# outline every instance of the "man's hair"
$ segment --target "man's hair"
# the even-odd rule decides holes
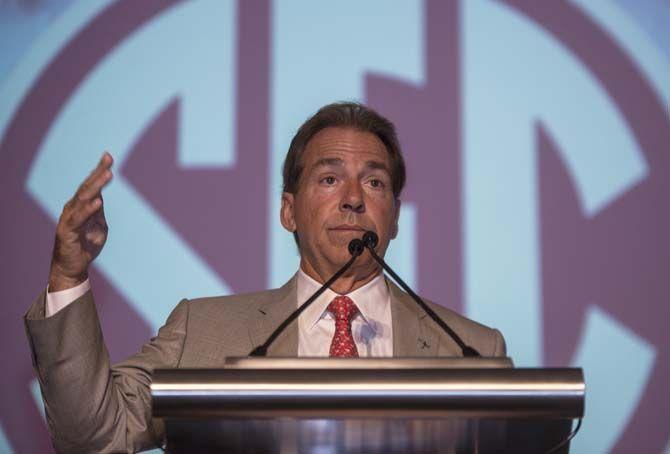
[[[340,102],[327,105],[321,108],[301,126],[292,140],[283,165],[283,191],[295,194],[298,190],[299,182],[303,167],[302,157],[309,141],[320,131],[329,127],[349,128],[374,134],[381,140],[389,154],[391,165],[392,190],[395,198],[399,198],[405,183],[406,171],[401,149],[393,123],[367,106],[354,102]]]

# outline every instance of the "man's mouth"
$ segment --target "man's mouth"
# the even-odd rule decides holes
[[[338,225],[340,226],[331,227],[330,230],[345,232],[351,232],[349,231],[358,232],[362,232],[360,233],[367,231],[364,228],[356,225]]]

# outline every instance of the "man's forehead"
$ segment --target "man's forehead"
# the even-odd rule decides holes
[[[346,162],[344,159],[337,157],[321,157],[314,163],[313,167],[346,167]],[[363,165],[368,168],[373,169],[383,170],[388,172],[390,171],[387,164],[379,160],[371,159],[363,162]]]
[[[383,168],[388,169],[388,164],[390,160],[388,152],[382,141],[374,133],[348,128],[341,128],[329,127],[318,132],[308,143],[303,156],[303,164],[341,166],[346,164],[345,160],[353,158],[364,161],[367,166],[374,168]]]

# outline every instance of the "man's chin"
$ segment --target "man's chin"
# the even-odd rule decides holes
[[[344,266],[352,257],[348,250],[348,241],[343,248],[337,248],[329,253],[329,261],[337,268]],[[353,263],[352,268],[370,267],[374,261],[366,249]]]

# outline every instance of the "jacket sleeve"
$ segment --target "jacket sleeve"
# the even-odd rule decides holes
[[[188,316],[188,300],[181,300],[157,335],[144,345],[139,353],[116,365],[110,366],[108,352],[103,339],[98,316],[90,290],[80,298],[51,317],[45,319],[45,293],[41,294],[27,312],[24,319],[34,367],[40,384],[48,425],[54,446],[58,452],[134,452],[152,447],[163,442],[164,432],[161,421],[152,421],[150,393],[151,374],[155,368],[178,367],[185,339]]]
[[[494,329],[494,345],[493,352],[491,356],[496,357],[503,357],[507,356],[506,347],[506,343],[504,338],[502,334],[498,329]]]

